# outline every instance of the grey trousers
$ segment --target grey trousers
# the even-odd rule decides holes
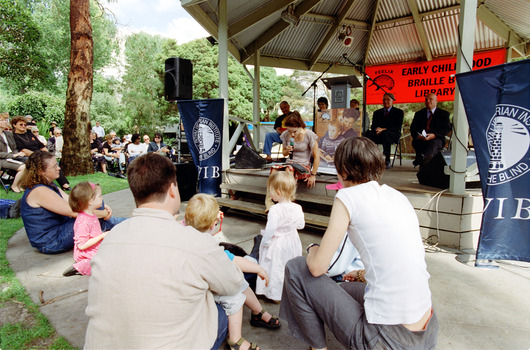
[[[304,257],[299,257],[289,261],[286,266],[285,271],[280,317],[288,322],[289,332],[292,336],[315,348],[322,348],[326,346],[324,324],[328,326],[340,343],[347,349],[432,349],[436,347],[438,328],[438,321],[434,313],[424,331],[413,332],[400,325],[381,325],[368,323],[364,310],[363,299],[365,283],[355,282],[349,282],[339,285],[326,276],[313,277],[309,271]]]

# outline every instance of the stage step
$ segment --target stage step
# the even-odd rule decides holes
[[[219,186],[223,189],[257,194],[266,196],[266,188],[264,187],[245,185],[234,183],[224,183]],[[296,192],[296,201],[299,201],[315,203],[332,206],[333,205],[334,197],[329,196],[325,196],[313,195],[301,192]],[[305,183],[302,185],[305,186]]]
[[[260,214],[266,215],[265,206],[264,204],[255,203],[241,200],[235,200],[227,198],[216,198],[218,203],[220,207],[230,207],[228,208],[244,211]],[[320,227],[327,227],[329,222],[329,217],[327,216],[309,213],[304,213],[305,220],[306,224],[312,225]]]

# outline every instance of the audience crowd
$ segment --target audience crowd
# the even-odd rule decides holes
[[[280,319],[268,313],[257,299],[256,294],[280,306],[280,317],[287,321],[290,335],[314,348],[326,348],[326,326],[345,348],[433,349],[436,345],[438,322],[432,304],[419,226],[414,209],[401,193],[377,182],[390,163],[390,145],[400,140],[404,112],[393,106],[394,94],[383,95],[383,108],[375,112],[371,127],[364,137],[354,135],[353,125],[359,114],[357,100],[352,100],[349,112],[331,120],[325,136],[321,138],[307,128],[301,116],[283,100],[280,105],[283,114],[277,119],[274,132],[266,135],[264,151],[267,162],[271,162],[272,142],[282,143],[286,164],[272,166],[267,187],[268,209],[267,226],[255,238],[251,255],[230,242],[220,230],[224,216],[214,197],[199,194],[189,201],[184,222],[177,221],[181,202],[171,147],[164,143],[162,134],[144,135],[137,133],[118,137],[114,131],[106,133],[98,120],[89,133],[91,159],[96,170],[127,179],[137,207],[130,218],[117,218],[102,198],[100,185],[87,182],[79,183],[69,196],[70,186],[60,167],[64,142],[62,130],[53,121],[44,138],[31,116],[14,116],[10,122],[8,113],[0,113],[0,170],[15,172],[12,188],[16,193],[25,190],[20,205],[21,215],[30,244],[43,254],[55,254],[72,250],[75,262],[63,275],[90,275],[86,314],[89,318],[84,348],[186,348],[217,349],[224,343],[228,349],[246,350],[260,347],[243,338],[241,324],[244,304],[252,310],[250,325],[274,331],[281,327]],[[304,180],[309,188],[315,186],[321,157],[336,168],[339,182],[335,185],[338,192],[331,212],[329,225],[320,243],[311,243],[304,258],[298,231],[304,227],[304,208],[294,202],[298,180]],[[416,114],[411,129],[416,155],[414,164],[423,166],[443,144],[445,135],[450,129],[448,113],[436,107],[436,95],[426,96],[425,108]],[[319,98],[320,111],[328,110],[327,98]]]

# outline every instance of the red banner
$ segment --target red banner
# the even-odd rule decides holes
[[[367,104],[382,104],[383,89],[387,92],[393,93],[396,99],[395,103],[417,103],[424,102],[426,94],[435,93],[438,101],[453,101],[455,88],[456,56],[455,58],[439,59],[427,62],[374,66],[370,66],[365,68],[367,74],[372,80],[367,79],[366,84]],[[473,65],[473,70],[476,70],[505,63],[505,49],[498,49],[474,54]]]

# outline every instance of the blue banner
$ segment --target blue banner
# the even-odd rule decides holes
[[[220,191],[222,163],[222,139],[223,121],[224,99],[207,99],[205,100],[181,100],[177,102],[189,147],[191,153],[195,164],[197,168],[199,183],[199,192],[220,196]]]
[[[477,259],[498,259],[530,261],[530,59],[457,75],[456,77],[468,119],[479,169],[484,200],[484,207],[481,230],[477,252]]]

